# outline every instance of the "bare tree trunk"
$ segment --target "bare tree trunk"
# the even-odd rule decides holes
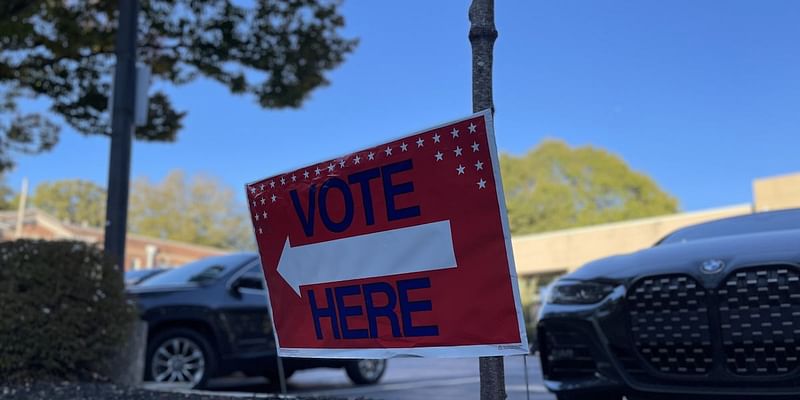
[[[494,113],[492,82],[493,46],[498,35],[494,22],[494,0],[473,0],[469,9],[469,19],[471,23],[469,38],[472,48],[472,75],[473,113],[490,108]],[[506,400],[503,357],[496,356],[494,357],[481,357],[479,361],[481,394],[480,399],[485,400]]]

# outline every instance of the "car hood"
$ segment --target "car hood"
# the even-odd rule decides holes
[[[190,291],[199,288],[200,286],[196,284],[181,284],[177,285],[171,285],[149,286],[133,285],[126,288],[128,295],[137,297],[142,296],[162,295],[169,293]]]
[[[771,232],[713,238],[680,243],[664,244],[629,254],[609,257],[591,262],[563,278],[567,279],[623,282],[644,275],[655,275],[669,273],[683,273],[695,275],[700,273],[700,265],[707,260],[721,260],[726,264],[720,275],[725,275],[732,269],[742,266],[775,263],[795,263],[800,261],[800,229]]]

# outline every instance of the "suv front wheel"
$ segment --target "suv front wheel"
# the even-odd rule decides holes
[[[209,343],[204,336],[192,330],[176,328],[178,329],[167,329],[156,334],[148,344],[145,368],[145,379],[156,382],[185,384],[195,387],[203,387],[212,375],[215,364],[214,356]]]
[[[346,371],[348,376],[353,383],[361,385],[374,384],[378,382],[384,374],[386,369],[387,361],[382,359],[363,359],[352,362],[346,366]]]

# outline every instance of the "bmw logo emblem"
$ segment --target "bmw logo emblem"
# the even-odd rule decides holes
[[[712,260],[707,260],[702,263],[700,267],[701,272],[708,274],[714,274],[719,272],[725,267],[725,263],[721,260],[715,259],[710,259]]]

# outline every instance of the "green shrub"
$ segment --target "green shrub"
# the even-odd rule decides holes
[[[126,302],[122,272],[108,260],[97,247],[82,242],[17,240],[13,242],[0,243],[0,380],[17,381],[41,378],[82,380],[102,378],[109,358],[120,345],[135,315],[134,309]]]

